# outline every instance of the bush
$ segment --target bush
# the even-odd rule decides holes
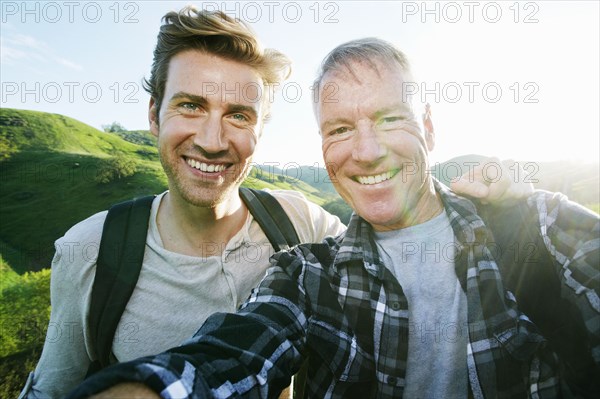
[[[40,356],[42,348],[41,345],[35,349],[5,358],[0,358],[0,398],[17,398],[20,392],[24,386],[29,372],[34,370]]]
[[[100,164],[98,172],[96,176],[96,182],[104,184],[109,183],[115,179],[119,179],[133,175],[136,171],[136,163],[134,160],[123,155],[119,155],[107,160],[103,160]]]
[[[37,272],[19,275],[13,271],[11,267],[0,254],[0,398],[16,398],[24,385],[29,371],[33,370],[39,358],[45,339],[45,332],[49,321],[50,311],[50,297],[49,293],[50,279],[50,269]]]

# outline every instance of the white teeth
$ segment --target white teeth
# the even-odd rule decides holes
[[[187,161],[188,165],[194,168],[204,172],[212,173],[217,172],[221,172],[226,169],[226,166],[222,164],[210,164],[199,162],[195,160],[191,159],[187,159]]]
[[[392,173],[393,172],[390,171],[374,176],[357,176],[357,181],[361,184],[366,185],[370,185],[380,183],[389,179],[392,177]]]

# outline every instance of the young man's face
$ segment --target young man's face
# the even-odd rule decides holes
[[[171,195],[177,195],[193,205],[204,207],[213,207],[235,192],[250,170],[251,162],[262,127],[263,114],[261,96],[263,89],[262,79],[254,69],[240,63],[191,49],[171,58],[164,95],[159,112],[158,125],[153,102],[150,110],[151,130],[158,138],[160,159],[168,178]]]
[[[432,132],[424,132],[411,103],[404,98],[403,85],[406,75],[399,66],[376,62],[377,69],[363,63],[352,63],[352,74],[347,70],[329,71],[321,82],[316,114],[322,137],[323,156],[335,187],[345,201],[362,217],[379,230],[400,228],[415,222],[415,215],[431,200],[432,194],[430,181],[427,175],[423,179],[423,171],[427,166],[428,151],[432,149],[434,141]],[[426,121],[425,126],[431,127],[430,121]]]

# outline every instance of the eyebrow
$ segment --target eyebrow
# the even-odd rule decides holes
[[[400,113],[407,116],[411,116],[412,112],[411,108],[406,106],[405,103],[400,103],[391,106],[380,109],[374,112],[371,117],[374,119],[378,119],[384,115],[392,113]]]
[[[201,105],[205,105],[208,104],[208,100],[205,97],[181,91],[176,93],[169,99],[169,103],[170,103],[177,100],[189,100],[193,102],[197,103]]]

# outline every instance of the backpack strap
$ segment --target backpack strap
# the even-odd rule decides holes
[[[272,195],[265,191],[242,187],[240,190],[240,196],[269,240],[275,251],[286,250],[300,243],[300,241],[296,231],[288,216],[279,203]]]
[[[269,240],[275,251],[286,250],[300,243],[299,238],[295,229],[288,216],[279,203],[272,195],[265,191],[241,187],[240,190],[240,195],[250,212],[254,217]],[[307,379],[308,361],[304,361],[298,373],[293,376],[290,386],[292,390],[292,398],[303,398]],[[290,396],[287,388],[280,397],[281,398]]]
[[[143,261],[151,207],[155,196],[148,196],[116,204],[110,208],[104,223],[96,268],[96,272],[91,295],[90,313],[88,320],[97,360],[90,365],[88,375],[110,364],[110,357],[112,345],[118,323],[137,282]]]

